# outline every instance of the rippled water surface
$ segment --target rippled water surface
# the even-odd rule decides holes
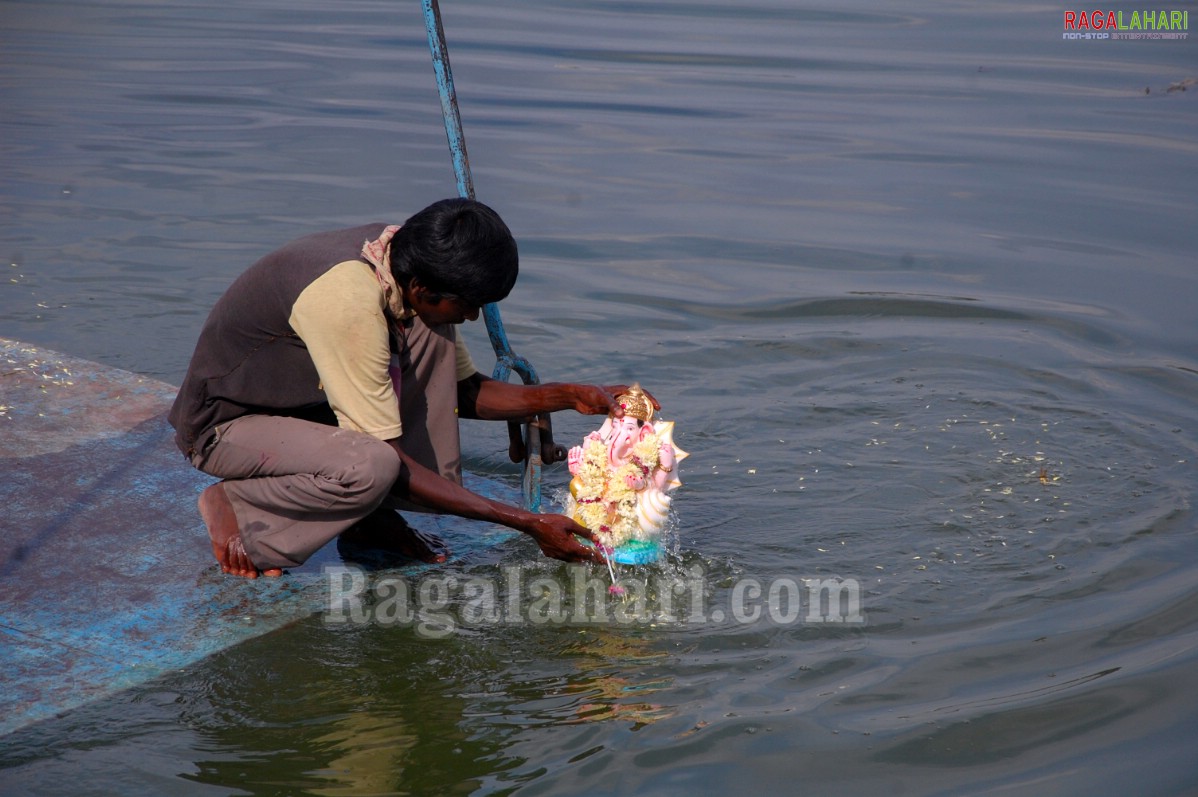
[[[1198,83],[1198,41],[1061,41],[1063,8],[1023,2],[971,3],[445,2],[443,10],[478,195],[502,212],[522,244],[522,281],[503,307],[510,336],[546,379],[641,380],[662,402],[686,450],[674,554],[646,580],[683,579],[686,611],[653,622],[531,623],[531,594],[500,595],[525,623],[461,623],[441,637],[407,625],[329,625],[317,616],[161,679],[0,739],[0,791],[15,794],[733,794],[747,787],[783,794],[1190,794],[1198,790],[1198,548],[1195,544],[1198,252]],[[178,382],[208,307],[245,265],[284,240],[319,229],[402,217],[455,191],[418,3],[385,2],[0,2],[0,334]],[[568,590],[578,574],[517,539],[433,574],[503,584],[512,571]],[[857,584],[863,622],[821,623],[766,600],[807,578]],[[469,424],[469,468],[515,482],[501,431]],[[590,422],[563,414],[555,428],[565,442],[587,433]],[[736,610],[761,585],[758,621]],[[487,350],[482,330],[468,330],[477,359]],[[551,490],[565,486],[564,469],[546,470]]]

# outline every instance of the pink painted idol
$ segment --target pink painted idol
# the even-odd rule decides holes
[[[617,548],[631,541],[647,541],[659,536],[668,521],[671,499],[670,492],[682,484],[677,477],[677,464],[688,455],[672,443],[673,422],[654,421],[653,401],[635,384],[616,399],[623,412],[623,417],[609,416],[598,430],[589,434],[580,446],[570,449],[567,463],[572,476],[566,514],[595,533],[610,548]]]

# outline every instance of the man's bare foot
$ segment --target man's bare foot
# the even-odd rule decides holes
[[[341,535],[344,541],[352,544],[396,554],[430,564],[446,562],[450,551],[443,540],[435,535],[418,531],[410,526],[403,517],[393,510],[380,507]]]
[[[198,501],[199,510],[207,527],[215,557],[225,573],[248,578],[257,578],[259,574],[274,577],[282,575],[282,569],[273,568],[261,571],[253,564],[245,550],[232,506],[224,490],[223,483],[218,483],[208,486],[202,493]]]

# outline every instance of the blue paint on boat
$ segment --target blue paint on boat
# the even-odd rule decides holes
[[[177,390],[173,386],[131,373],[0,338],[0,556],[0,666],[6,685],[0,696],[0,735],[194,663],[207,656],[319,612],[328,598],[322,567],[344,563],[335,544],[329,544],[304,565],[277,579],[247,580],[224,575],[217,566],[195,504],[200,491],[214,480],[192,468],[175,448],[165,414]],[[449,517],[421,515],[415,525],[444,537],[458,560],[516,535],[511,530]],[[514,488],[466,473],[468,488],[510,504],[520,500]],[[390,563],[386,569],[400,573],[420,570],[424,565]]]

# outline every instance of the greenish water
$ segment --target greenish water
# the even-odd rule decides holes
[[[686,451],[672,557],[643,576],[655,601],[670,577],[688,585],[676,616],[536,623],[535,578],[570,595],[578,570],[544,560],[522,539],[426,576],[496,586],[506,622],[468,622],[460,592],[443,607],[453,633],[427,634],[414,623],[330,623],[320,615],[169,676],[0,739],[0,792],[15,794],[721,794],[753,788],[787,794],[1191,794],[1198,788],[1198,612],[1195,455],[1198,88],[1168,90],[1198,76],[1198,41],[1062,41],[1062,11],[1026,2],[805,5],[803,3],[445,2],[443,10],[478,195],[503,213],[521,242],[522,278],[502,309],[511,339],[547,379],[640,380],[660,399]],[[0,2],[0,334],[177,382],[208,307],[243,267],[282,241],[318,229],[402,217],[455,190],[418,6],[413,3]],[[769,597],[803,596],[804,578],[856,585],[862,622],[816,622]],[[502,430],[467,424],[467,467],[514,481]],[[590,422],[562,414],[554,428],[565,443],[589,432]],[[478,361],[487,350],[482,329],[467,330]],[[548,486],[564,489],[565,470],[547,470]]]

